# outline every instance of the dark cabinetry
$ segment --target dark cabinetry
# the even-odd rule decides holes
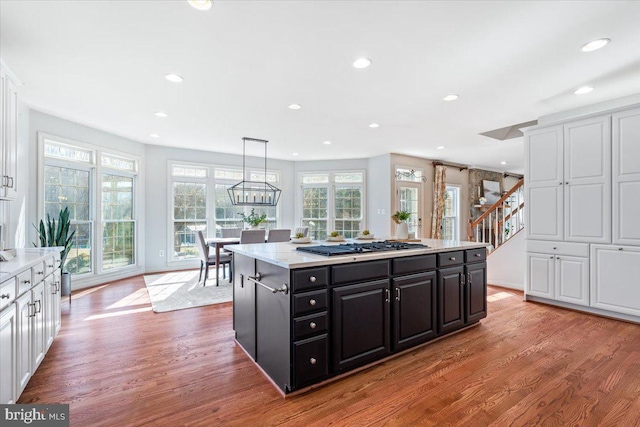
[[[486,262],[479,262],[472,264],[465,265],[466,279],[466,291],[465,314],[465,323],[471,323],[476,322],[487,316],[487,266]]]
[[[394,336],[393,341],[393,350],[401,350],[419,344],[435,337],[437,333],[435,305],[436,299],[436,272],[432,272],[411,275],[392,279],[393,311]]]
[[[465,275],[464,268],[461,264],[460,266],[441,269],[438,272],[438,329],[440,334],[452,331],[464,326],[464,279]]]

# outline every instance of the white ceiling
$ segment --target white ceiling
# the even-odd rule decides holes
[[[216,1],[212,10],[201,13],[182,1],[0,1],[0,55],[24,84],[21,97],[33,108],[146,143],[241,154],[243,135],[270,140],[268,157],[292,160],[362,158],[392,152],[514,172],[523,168],[522,138],[499,142],[477,134],[561,111],[640,92],[640,2],[584,1],[553,2],[495,1],[456,2],[340,1]],[[604,36],[613,40],[606,48],[590,53],[580,52],[582,44]],[[351,62],[362,55],[374,61],[368,69],[355,69]],[[186,79],[181,85],[166,82],[165,73],[177,73]],[[586,83],[596,90],[580,97],[572,92]],[[441,99],[452,92],[461,95],[457,101],[447,103]],[[155,118],[154,111],[167,111],[169,118]],[[293,102],[304,107],[296,112],[286,107]],[[370,122],[380,123],[378,130],[367,127]],[[149,137],[152,132],[162,135],[157,140]]]

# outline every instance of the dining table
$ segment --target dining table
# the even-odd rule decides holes
[[[240,237],[231,237],[221,238],[215,237],[217,238],[206,238],[205,241],[207,245],[215,249],[215,263],[216,275],[215,273],[216,281],[216,286],[220,285],[219,284],[219,276],[220,254],[220,250],[226,245],[232,244],[236,244],[240,243]]]

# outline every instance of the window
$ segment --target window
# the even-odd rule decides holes
[[[198,258],[197,242],[195,233],[200,230],[208,237],[221,237],[223,228],[244,227],[240,213],[250,214],[251,207],[240,207],[232,205],[226,189],[244,179],[242,169],[230,167],[224,167],[177,163],[172,163],[170,167],[172,191],[170,195],[173,213],[172,224],[173,245],[170,256],[170,260],[180,260]],[[255,207],[255,212],[259,214],[266,213],[268,218],[266,228],[277,227],[278,221],[278,207]],[[255,171],[247,171],[247,179],[263,181],[266,173]],[[272,171],[267,171],[267,181],[274,184],[278,184],[280,173]]]
[[[460,232],[459,217],[460,187],[447,184],[445,194],[445,201],[442,226],[442,238],[446,240],[459,240]]]
[[[301,223],[309,228],[309,235],[315,239],[325,239],[330,231],[336,231],[347,238],[355,237],[363,227],[364,216],[363,212],[364,196],[364,172],[338,172],[336,173],[325,173],[303,174],[301,178],[302,190],[302,214]]]
[[[137,259],[135,242],[137,233],[135,184],[138,171],[138,161],[125,155],[106,152],[83,143],[47,135],[40,133],[39,138],[43,162],[44,181],[42,185],[42,212],[56,219],[61,209],[69,207],[71,223],[71,232],[75,231],[72,247],[68,255],[64,268],[76,275],[98,274],[104,271],[112,271],[134,265]],[[102,240],[102,246],[93,244]],[[95,216],[99,218],[96,223]]]

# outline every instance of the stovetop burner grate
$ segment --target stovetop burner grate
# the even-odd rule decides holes
[[[424,248],[428,248],[428,246],[418,243],[412,243],[385,241],[377,241],[379,242],[363,243],[351,243],[336,245],[302,246],[296,248],[300,251],[326,256],[344,255],[366,253],[389,251]]]

